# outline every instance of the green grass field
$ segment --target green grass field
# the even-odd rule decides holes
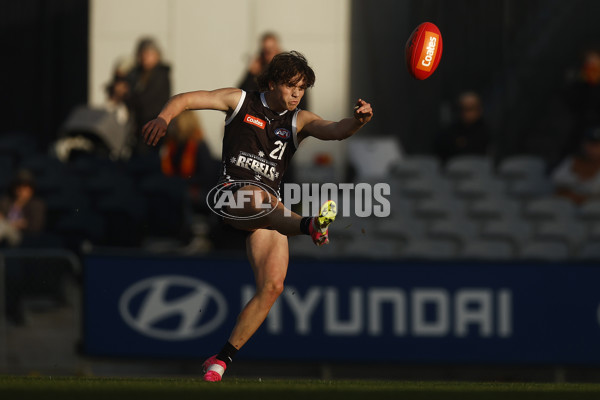
[[[130,399],[169,399],[173,400],[190,399],[239,399],[243,400],[258,399],[276,399],[281,400],[304,399],[312,400],[319,399],[446,399],[450,400],[493,399],[517,400],[524,399],[600,399],[600,384],[554,384],[532,383],[476,383],[454,382],[413,382],[391,381],[347,380],[320,381],[316,380],[268,380],[232,379],[219,383],[205,383],[198,379],[183,378],[171,379],[84,378],[78,377],[30,377],[0,376],[0,399],[12,400],[31,399]]]

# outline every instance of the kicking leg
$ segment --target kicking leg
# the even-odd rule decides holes
[[[230,218],[225,221],[237,229],[246,230],[252,230],[269,227],[286,236],[293,236],[301,234],[307,234],[311,236],[316,245],[322,245],[328,243],[328,225],[336,218],[336,203],[330,200],[322,205],[319,216],[311,218],[304,218],[288,209],[274,196],[255,186],[248,186],[236,191],[237,203],[245,206],[234,210],[230,210],[231,213],[240,217],[240,219]],[[271,212],[261,217],[252,219],[248,217],[256,214],[260,211],[265,209],[265,205],[272,208]],[[242,198],[249,198],[253,201],[243,201]]]
[[[240,218],[225,218],[225,221],[237,229],[244,230],[252,230],[269,227],[276,230],[286,236],[293,236],[302,234],[300,228],[301,216],[284,207],[283,203],[278,200],[277,197],[256,186],[249,185],[240,189],[235,193],[236,199],[236,204],[240,204],[243,206],[236,208],[231,208],[227,211],[232,215]],[[250,218],[266,210],[271,210],[269,213],[258,218]]]

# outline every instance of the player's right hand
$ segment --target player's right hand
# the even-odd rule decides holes
[[[145,124],[142,129],[142,133],[144,138],[145,144],[155,146],[159,141],[166,133],[168,125],[164,119],[160,117],[156,117],[158,118],[152,120]]]
[[[358,121],[363,125],[370,121],[373,115],[373,111],[370,103],[367,102],[359,98],[353,110],[354,112],[354,118]]]

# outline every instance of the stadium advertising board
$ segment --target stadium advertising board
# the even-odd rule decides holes
[[[349,260],[321,261],[291,260],[286,288],[263,325],[239,355],[247,359],[324,360],[365,360],[416,363],[499,363],[600,364],[600,266],[524,263],[408,263]],[[242,306],[253,294],[253,277],[246,260],[208,258],[118,257],[90,255],[85,260],[84,349],[86,354],[96,356],[188,358],[203,358],[217,352],[226,340]]]

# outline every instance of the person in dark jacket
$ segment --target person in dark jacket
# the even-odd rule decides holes
[[[138,44],[136,54],[136,65],[128,75],[128,79],[130,87],[130,96],[129,100],[130,108],[134,118],[135,125],[136,139],[139,139],[139,134],[144,123],[153,118],[159,113],[165,103],[169,99],[171,94],[170,73],[170,66],[162,62],[161,52],[158,46],[154,40],[150,38],[142,38]],[[138,151],[144,151],[147,149],[141,140],[135,146]]]

